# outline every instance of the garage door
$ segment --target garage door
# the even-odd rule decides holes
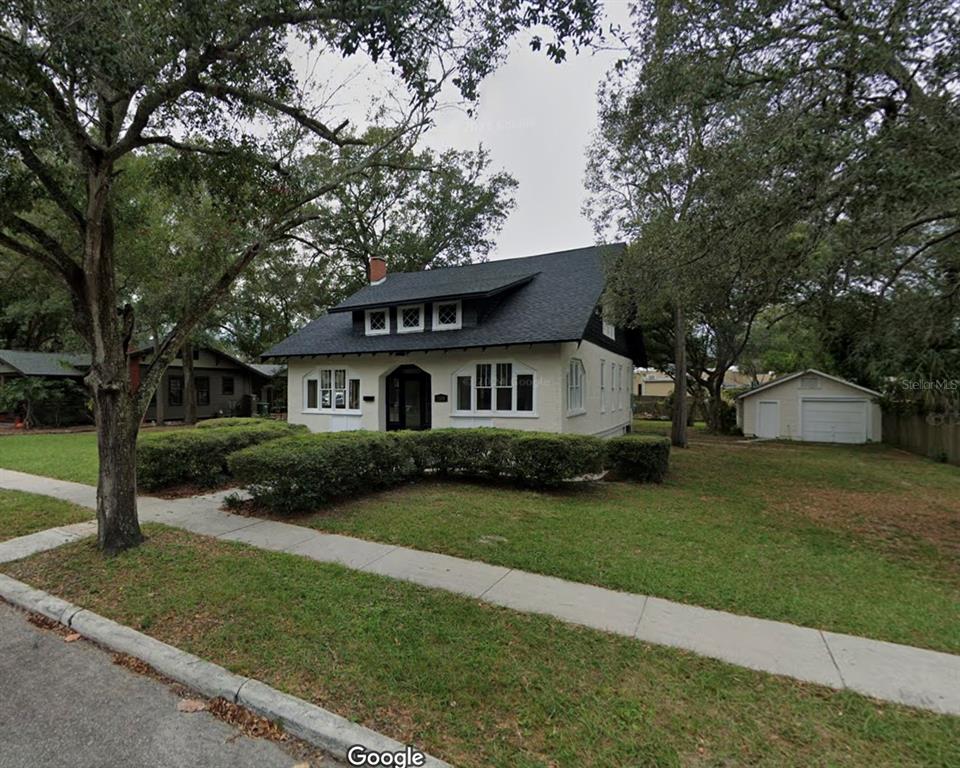
[[[867,400],[827,399],[814,399],[804,398],[802,402],[802,439],[806,441],[841,443],[866,443]]]

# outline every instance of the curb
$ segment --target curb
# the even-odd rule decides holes
[[[138,658],[160,673],[210,698],[221,697],[278,723],[291,734],[323,749],[339,760],[345,760],[348,748],[360,744],[371,750],[386,752],[403,752],[404,744],[308,702],[277,690],[255,679],[237,675],[219,666],[4,575],[0,573],[0,598],[25,610],[40,614],[67,627],[106,648]],[[453,768],[449,764],[426,754],[425,768]]]

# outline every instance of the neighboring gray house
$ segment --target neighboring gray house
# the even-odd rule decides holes
[[[255,365],[249,364],[218,348],[197,345],[193,349],[193,363],[194,383],[197,399],[197,414],[200,419],[221,416],[248,416],[255,413],[264,389],[270,386],[275,372],[268,372]],[[182,420],[185,416],[186,393],[184,387],[183,362],[179,354],[168,367],[146,413],[145,420],[158,422]],[[140,367],[144,368],[154,348],[146,347],[136,351],[144,360]]]
[[[418,429],[483,426],[603,435],[621,434],[630,428],[633,366],[644,361],[640,332],[628,332],[603,320],[599,307],[604,287],[604,258],[623,253],[623,244],[580,249],[462,266],[388,275],[383,259],[371,259],[370,284],[267,352],[263,359],[285,359],[288,366],[288,422],[305,424],[313,431]]]
[[[2,349],[0,353],[0,387],[10,378],[25,377],[36,377],[48,379],[71,379],[82,380],[89,366],[90,356],[86,354],[65,353],[61,352],[53,353]]]

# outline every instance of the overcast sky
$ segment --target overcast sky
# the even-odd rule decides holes
[[[492,170],[504,169],[517,179],[516,206],[499,236],[493,258],[505,258],[579,247],[595,242],[592,225],[580,212],[585,196],[583,183],[586,149],[597,121],[596,88],[617,57],[613,52],[583,53],[575,56],[571,50],[565,63],[553,64],[543,52],[533,53],[524,38],[514,40],[511,53],[504,65],[483,82],[475,117],[469,117],[461,108],[447,107],[435,114],[436,126],[425,136],[425,143],[436,148],[475,149],[481,144],[490,151]],[[377,73],[350,61],[333,67],[339,70],[335,82],[347,75],[355,76],[352,87],[332,99],[343,107],[359,109],[360,93],[380,91]],[[626,25],[629,10],[626,0],[607,0],[606,28],[611,22]]]
[[[617,57],[611,52],[573,54],[562,64],[553,64],[544,54],[531,52],[525,42],[517,39],[507,62],[483,83],[477,115],[473,120],[459,111],[442,111],[426,142],[437,147],[472,148],[481,142],[490,152],[493,167],[505,169],[517,179],[516,206],[499,237],[494,258],[519,256],[589,245],[595,241],[591,223],[580,213],[584,198],[585,151],[597,122],[596,88]],[[624,0],[607,0],[607,21],[626,25],[628,6]]]

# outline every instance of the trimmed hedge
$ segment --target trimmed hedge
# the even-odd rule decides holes
[[[229,427],[254,426],[265,424],[278,423],[277,420],[267,418],[253,417],[223,417],[201,420],[196,425],[196,429],[205,429]],[[289,425],[290,428],[297,427],[302,427],[306,429],[305,425]]]
[[[148,434],[141,437],[137,445],[137,467],[138,485],[148,491],[183,484],[214,485],[228,475],[227,456],[244,447],[287,436],[301,427],[277,421],[265,421],[247,426],[231,426],[216,428],[181,430]]]
[[[394,433],[358,432],[326,433],[289,437],[250,447],[228,456],[229,471],[244,484],[256,500],[273,511],[287,513],[313,510],[333,498],[394,486],[415,472],[414,463],[402,448],[403,440]]]
[[[613,471],[618,479],[638,481],[662,482],[667,474],[671,441],[666,437],[649,435],[630,434],[609,439],[606,443],[606,466]]]
[[[335,498],[388,487],[431,473],[512,481],[532,488],[553,488],[568,480],[603,471],[606,441],[596,437],[482,428],[478,429],[442,429],[419,432],[352,432],[312,434],[285,438],[246,448],[228,456],[229,472],[246,486],[256,501],[274,511],[286,513],[309,511]]]

